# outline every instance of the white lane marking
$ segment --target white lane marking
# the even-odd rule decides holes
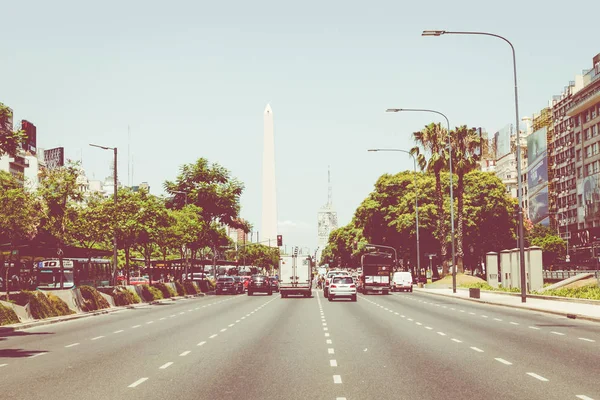
[[[333,360],[330,360],[330,366],[333,367],[337,367],[338,365],[337,366],[337,362],[334,358]]]
[[[164,320],[167,318],[163,317],[158,320]]]
[[[540,330],[542,328],[531,326],[528,327],[528,328],[536,330]]]
[[[326,327],[323,328],[324,331],[328,331],[328,328]]]
[[[423,324],[419,322],[416,322],[416,325],[422,326]]]
[[[27,358],[35,358],[43,355],[47,353],[42,352],[44,353],[38,353],[30,356]]]
[[[182,315],[186,312],[181,311],[183,312],[178,313],[181,315]]]
[[[172,317],[170,318],[175,317],[177,317],[175,316],[177,315],[173,314],[168,317]]]
[[[513,322],[511,320],[510,324],[515,325],[519,325],[519,323]]]
[[[549,332],[556,335],[564,336],[566,334],[559,332],[553,331]]]
[[[460,312],[464,313],[466,311],[464,310],[460,310]]]
[[[132,329],[138,328],[142,325],[134,325],[136,326],[132,326]]]
[[[74,343],[69,345],[63,346],[66,348],[68,348],[76,346],[80,344],[81,343]]]
[[[582,400],[594,400],[594,399],[585,395],[576,395],[576,397]]]
[[[240,318],[242,319],[240,320],[243,320],[247,317],[244,316]]]
[[[189,308],[188,312],[192,312],[194,310],[190,309]]]
[[[462,343],[462,341],[458,339],[454,338],[451,339],[451,340],[457,343]]]
[[[476,347],[470,347],[470,349],[471,349],[478,352],[484,352],[484,351]]]
[[[322,326],[327,326],[327,323],[324,322],[323,324],[322,322]]]
[[[332,344],[332,340],[331,339],[327,339],[326,342],[326,344]]]
[[[95,337],[91,339],[90,340],[94,341],[105,337],[103,336],[99,336]]]
[[[439,332],[436,333],[442,336],[446,336],[446,334],[442,332],[437,331]]]
[[[405,318],[405,315],[401,315],[400,314],[401,318]]]
[[[174,363],[172,362],[168,362],[166,363],[160,367],[158,368],[161,369],[165,369],[172,365]]]
[[[239,319],[234,322],[238,323],[240,322],[240,321]]]
[[[198,308],[195,308],[195,310],[199,310],[200,307],[196,307]]]
[[[473,312],[469,312],[470,315],[477,315]]]
[[[182,357],[186,356],[190,353],[192,352],[190,351],[185,351],[181,353],[180,356]]]
[[[201,342],[200,342],[196,345],[199,346],[203,346],[206,342],[207,341],[203,341]]]
[[[595,340],[581,337],[577,339],[579,339],[580,340],[590,342],[595,342]]]
[[[481,315],[482,318],[488,318],[488,316],[486,315]]]
[[[532,372],[529,372],[526,374],[534,378],[544,382],[548,382],[548,379],[541,376]]]
[[[212,339],[218,336],[218,334],[214,334],[210,336],[209,339]]]
[[[123,330],[119,330],[112,332],[115,334],[120,333],[125,331]]]
[[[325,335],[324,333],[325,337],[329,337],[330,335],[330,333],[325,333]]]
[[[451,307],[450,309],[452,310],[456,310],[456,309]]]
[[[233,324],[229,324],[228,327],[232,327],[236,324],[231,323]]]
[[[328,354],[334,354],[334,349],[332,348],[328,348]]]
[[[508,365],[512,365],[512,363],[508,361],[501,358],[495,358],[495,360],[503,364]]]
[[[333,379],[335,384],[341,384],[342,382],[341,376],[339,375],[333,375]]]
[[[127,387],[131,388],[134,388],[144,382],[150,378],[144,377],[146,378],[141,378]]]
[[[408,321],[413,321],[413,319],[412,318],[408,318]]]
[[[395,315],[399,315],[399,313],[398,312],[394,312]]]
[[[150,324],[154,323],[154,321],[150,321],[145,324]]]
[[[249,317],[250,315],[251,314],[246,314],[246,317]]]
[[[0,364],[0,367],[4,367],[8,365],[9,364]]]
[[[502,319],[496,318],[492,318],[496,321],[502,321]]]
[[[431,330],[434,328],[427,326],[426,325],[425,329]]]
[[[220,332],[224,332],[228,329],[226,328],[224,328],[220,330]]]

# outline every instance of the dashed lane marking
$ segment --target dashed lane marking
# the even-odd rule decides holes
[[[503,364],[508,365],[512,365],[512,363],[504,359],[500,358],[495,358],[495,360]]]
[[[334,349],[332,348],[328,348],[328,354],[334,354]]]
[[[337,364],[337,360],[333,359],[331,360],[330,361],[330,365],[331,367],[335,367],[339,366]]]
[[[231,324],[229,324],[228,327],[232,327],[236,324],[233,323]]]
[[[242,320],[237,319],[239,320],[234,321],[237,323],[238,323]]]
[[[127,387],[131,388],[134,388],[144,382],[150,378],[146,377],[143,377],[145,378],[141,378]]]
[[[512,322],[511,320],[510,324],[515,325],[520,325],[520,324],[516,322]]]
[[[537,374],[532,372],[528,372],[527,375],[528,375],[543,382],[547,382],[549,381],[548,379]]]
[[[528,327],[528,328],[536,330],[540,330],[542,328],[531,326]]]
[[[145,324],[150,324],[154,323],[154,321],[149,321]]]
[[[473,312],[469,312],[470,315],[477,315]]]
[[[119,330],[112,332],[115,334],[120,333],[125,331],[123,330]]]
[[[594,400],[594,399],[585,395],[576,395],[576,397],[582,400]]]
[[[210,336],[209,339],[212,339],[218,336],[218,334],[214,334]]]
[[[486,315],[481,315],[482,318],[488,318],[488,316]]]
[[[158,320],[165,320],[166,318],[167,317],[163,317]]]
[[[579,339],[580,340],[590,342],[595,342],[595,340],[581,337],[577,339]]]
[[[336,400],[347,400],[346,397],[337,397]]]
[[[172,362],[168,362],[163,365],[158,368],[160,369],[165,369],[172,365],[174,363]]]
[[[341,384],[342,382],[341,376],[339,375],[333,375],[333,380],[335,384]]]
[[[443,332],[438,331],[437,334],[442,335],[440,336],[445,336],[447,335]]]
[[[8,365],[9,364],[0,364],[0,367],[4,367]]]
[[[63,347],[68,348],[76,346],[80,344],[81,343],[75,343],[71,344],[65,346]]]
[[[45,355],[47,353],[43,352],[42,353],[38,353],[30,356],[27,358],[34,358]]]
[[[422,326],[423,324],[419,322],[416,322],[416,325]]]
[[[329,337],[330,335],[331,334],[326,332],[324,335],[326,336],[324,337]]]
[[[485,351],[483,350],[482,350],[476,347],[471,347],[469,348],[477,352],[481,352],[481,353]]]
[[[138,328],[142,326],[140,325],[134,325],[136,326],[132,326],[132,329]]]
[[[207,341],[203,341],[201,342],[200,342],[196,345],[199,346],[203,346],[206,342]]]
[[[434,329],[433,328],[428,326],[425,326],[425,329],[430,330]]]
[[[500,321],[501,323],[502,319],[498,318],[492,318],[496,321]]]
[[[550,333],[561,336],[564,336],[565,334],[560,332],[552,331]]]
[[[327,339],[326,342],[326,344],[332,344],[332,340],[331,339]]]
[[[186,356],[192,352],[190,351],[185,351],[181,353],[180,356],[182,357]]]
[[[178,313],[181,315],[182,315],[186,312],[181,311],[183,312]]]
[[[458,339],[454,338],[451,339],[451,340],[457,343],[462,343],[462,341]]]

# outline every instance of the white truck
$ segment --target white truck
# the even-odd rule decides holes
[[[282,298],[286,298],[290,295],[302,295],[305,297],[311,297],[312,291],[312,278],[310,260],[307,256],[283,255],[280,257],[279,270],[280,293]]]

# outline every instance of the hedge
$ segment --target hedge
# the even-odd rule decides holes
[[[163,298],[168,298],[172,297],[172,293],[169,287],[163,283],[157,283],[153,284],[153,286],[161,291]]]
[[[83,311],[93,311],[101,309],[109,308],[110,306],[107,300],[102,297],[100,293],[93,287],[84,285],[79,287],[80,292],[84,300],[84,304],[82,306]]]
[[[145,285],[141,285],[142,289],[142,294],[145,300],[150,301],[161,299],[163,298],[162,292],[158,289],[154,287],[147,285],[143,284]]]
[[[2,304],[0,304],[0,326],[2,325],[6,325],[20,322],[14,310],[10,307],[5,306]]]
[[[141,301],[140,297],[135,293],[125,288],[116,288],[112,294],[115,302],[115,305],[119,306],[123,306],[140,303]]]
[[[73,314],[76,312],[69,308],[66,302],[65,302],[60,298],[56,296],[51,293],[50,292],[47,296],[47,297],[50,302],[55,310],[57,311],[57,315],[68,315]]]
[[[600,287],[596,286],[585,286],[587,287],[573,288],[562,288],[551,290],[546,290],[541,293],[533,292],[537,294],[553,296],[570,297],[576,298],[596,300],[600,300]]]
[[[184,289],[187,294],[197,294],[198,292],[198,290],[194,282],[190,281],[185,281],[184,284]]]
[[[177,294],[180,296],[184,296],[186,293],[185,289],[181,283],[182,282],[176,281],[175,284],[177,290]]]

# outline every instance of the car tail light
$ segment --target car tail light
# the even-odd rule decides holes
[[[331,285],[330,288],[336,288],[336,285]]]
[[[352,284],[351,283],[350,288],[356,288],[356,285]]]

